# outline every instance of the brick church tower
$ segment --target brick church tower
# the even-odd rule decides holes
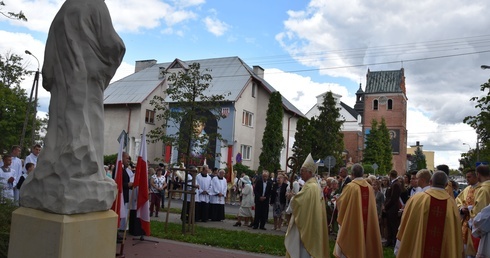
[[[361,89],[357,92],[358,100],[362,101],[364,105],[360,105],[356,104],[355,110],[362,115],[363,131],[366,133],[371,127],[372,120],[375,119],[380,123],[383,116],[390,134],[393,154],[393,168],[397,171],[399,175],[405,174],[407,161],[407,131],[406,127],[407,115],[407,100],[405,83],[404,68],[399,70],[385,71],[374,71],[372,72],[368,69],[366,81],[366,87],[363,94]]]

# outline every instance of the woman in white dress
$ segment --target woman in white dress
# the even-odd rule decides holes
[[[250,178],[246,175],[241,179],[241,186],[238,187],[242,187],[241,194],[242,199],[238,214],[238,221],[233,225],[236,226],[242,226],[241,221],[244,220],[244,226],[248,226],[249,224],[253,219],[253,215],[252,208],[254,204],[254,197],[253,190]]]

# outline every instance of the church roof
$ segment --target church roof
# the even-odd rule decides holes
[[[366,86],[365,93],[369,94],[370,93],[405,93],[404,89],[405,85],[404,69],[403,68],[399,70],[383,71],[376,71],[372,72],[368,69]]]
[[[357,118],[359,115],[359,113],[355,110],[343,102],[341,100],[340,104],[344,110],[345,109],[351,116],[352,114],[352,117],[357,119]]]

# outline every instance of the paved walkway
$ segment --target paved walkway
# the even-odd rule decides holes
[[[128,234],[124,247],[123,254],[127,257],[142,257],[146,258],[159,257],[185,258],[192,257],[200,257],[204,258],[211,257],[215,258],[228,257],[242,258],[249,257],[279,257],[269,255],[246,252],[200,245],[150,237],[144,237],[142,242],[139,237],[134,237]],[[267,230],[254,229],[247,227],[234,227],[235,220],[226,220],[221,222],[214,222],[210,221],[205,223],[200,222],[196,223],[197,226],[219,228],[230,230],[241,230],[258,234],[265,234],[284,235],[287,229],[286,227],[282,227],[281,231],[276,231],[272,229],[274,225],[268,224],[266,226]],[[181,224],[180,214],[169,213],[169,222]],[[166,217],[166,212],[160,212],[159,217],[153,217],[150,219],[165,222]],[[121,251],[119,243],[117,246],[117,252]],[[148,240],[159,241],[156,243],[143,240]],[[179,207],[176,204],[175,206],[172,203],[172,207]]]

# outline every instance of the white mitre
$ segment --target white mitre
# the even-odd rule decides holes
[[[308,169],[314,174],[316,173],[318,164],[314,162],[313,157],[312,159],[311,152],[307,157],[302,166]]]

